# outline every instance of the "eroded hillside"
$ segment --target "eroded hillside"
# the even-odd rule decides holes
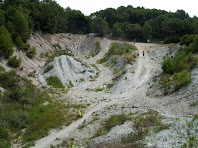
[[[196,65],[192,70],[192,83],[187,87],[185,87],[174,93],[166,95],[161,95],[160,88],[154,87],[153,83],[162,75],[161,63],[166,56],[173,56],[182,47],[179,45],[164,45],[140,43],[135,43],[137,49],[133,49],[134,43],[131,42],[125,43],[104,38],[95,37],[93,34],[87,35],[60,34],[52,35],[46,35],[35,33],[29,41],[30,45],[36,47],[37,53],[35,60],[29,59],[23,52],[16,50],[15,54],[22,59],[22,68],[17,69],[17,73],[27,77],[33,81],[36,86],[43,89],[51,89],[50,95],[54,96],[54,100],[60,100],[67,104],[71,104],[71,111],[75,114],[80,116],[80,118],[75,118],[70,124],[64,125],[59,129],[53,129],[46,135],[42,138],[32,141],[36,144],[31,147],[41,148],[42,147],[101,147],[162,147],[180,147],[193,145],[195,148],[198,144],[198,118],[196,114],[198,114],[197,97],[198,90],[197,88],[198,68]],[[53,88],[53,85],[48,85],[47,77],[57,76],[64,86],[61,88]],[[119,53],[113,51],[111,55],[109,51],[115,41],[120,47],[125,47],[127,52]],[[12,147],[21,147],[22,145],[13,143]],[[105,61],[101,62],[104,57],[108,57]],[[77,103],[80,107],[73,107]],[[144,57],[142,54],[143,50],[145,53]],[[116,45],[115,49],[119,48]],[[65,115],[66,120],[68,115]]]

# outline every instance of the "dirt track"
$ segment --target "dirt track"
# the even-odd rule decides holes
[[[162,112],[166,112],[161,110],[162,108],[162,102],[158,99],[154,98],[150,98],[146,96],[146,92],[150,78],[153,76],[155,70],[156,64],[149,56],[148,52],[150,48],[149,49],[150,44],[136,43],[136,45],[139,51],[139,55],[135,64],[133,68],[135,72],[131,79],[133,83],[128,83],[131,85],[125,85],[121,86],[123,90],[121,94],[119,91],[115,91],[111,94],[103,92],[86,91],[85,88],[95,88],[100,86],[106,82],[110,81],[112,78],[111,72],[108,68],[101,65],[97,65],[101,73],[99,77],[96,81],[90,82],[81,87],[73,88],[69,92],[71,99],[77,99],[74,101],[78,102],[80,98],[86,98],[86,101],[90,102],[92,105],[84,112],[83,117],[69,125],[60,130],[55,130],[51,132],[48,136],[41,139],[37,141],[34,147],[37,148],[46,147],[50,147],[51,144],[55,145],[59,143],[64,139],[70,137],[71,133],[77,130],[78,125],[79,126],[93,114],[91,113],[104,109],[105,107],[117,104],[133,104],[137,107],[144,107],[153,109],[158,110]],[[103,54],[99,54],[94,60],[90,59],[86,61],[89,62],[96,63],[96,60],[100,58],[104,55],[105,51]],[[95,98],[97,98],[97,103],[92,103]],[[100,101],[105,98],[108,100],[106,102]],[[145,52],[145,56],[142,56],[143,49]],[[55,139],[61,139],[58,141]],[[119,85],[119,83],[115,85]]]

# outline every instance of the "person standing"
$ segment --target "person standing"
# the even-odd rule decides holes
[[[136,39],[133,40],[135,46]]]
[[[144,55],[144,50],[143,52],[143,57]]]

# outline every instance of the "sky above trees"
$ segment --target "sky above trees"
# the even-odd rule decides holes
[[[168,11],[175,12],[179,9],[181,9],[187,12],[191,17],[196,16],[198,17],[198,10],[197,12],[198,1],[196,0],[186,0],[188,1],[182,0],[56,0],[62,7],[66,8],[67,7],[71,7],[69,8],[74,9],[82,11],[85,15],[89,15],[94,12],[108,8],[116,8],[122,6],[132,5],[134,7],[138,7],[138,6],[151,9],[155,8],[156,9],[160,9]]]

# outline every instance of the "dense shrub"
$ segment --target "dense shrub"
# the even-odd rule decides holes
[[[21,58],[17,59],[17,58],[18,57],[15,56],[11,57],[8,61],[8,65],[14,68],[16,68],[20,66],[21,62]]]
[[[57,76],[51,76],[47,78],[47,84],[52,86],[56,88],[66,88],[64,86]]]
[[[187,54],[187,53],[183,51],[184,52],[178,53],[174,56],[176,57],[171,57],[164,60],[162,64],[162,68],[165,73],[172,74],[175,72],[179,72],[183,70],[189,70],[189,68],[192,68],[191,63],[194,63],[192,62],[196,63],[196,59],[193,57],[191,52]],[[193,64],[195,65],[197,64]]]
[[[180,40],[180,44],[183,45],[185,44],[187,46],[191,43],[192,43],[195,36],[196,35],[191,35],[187,34],[187,35],[182,36]]]
[[[21,38],[22,37],[18,35],[15,40],[15,43],[17,47],[23,50],[27,51],[30,45],[26,43],[25,44]]]
[[[162,68],[164,72],[171,74],[172,74],[175,69],[175,65],[176,66],[173,61],[173,58],[168,58],[164,60],[162,64]]]
[[[198,52],[198,36],[195,36],[192,43],[190,43],[189,48],[191,52],[196,53]]]
[[[163,76],[162,76],[160,80],[161,85],[162,83],[163,88],[165,88],[165,90],[168,89],[170,89],[172,85],[171,76],[172,75],[167,74]]]
[[[187,84],[191,83],[192,79],[190,73],[189,75],[187,70],[184,70],[179,73],[175,73],[173,76],[174,87],[175,91],[176,91],[183,87],[189,85]]]
[[[127,43],[121,43],[123,44],[117,43],[112,43],[108,51],[105,55],[104,58],[101,59],[97,62],[100,64],[104,63],[108,60],[109,56],[114,55],[118,55],[122,56],[120,55],[130,54],[132,51],[137,49],[135,46]]]
[[[133,45],[131,45],[127,43],[121,43],[123,44],[116,43],[112,43],[107,54],[110,55],[122,55],[130,53],[131,51],[136,49],[137,48]]]
[[[165,44],[174,43],[178,43],[180,41],[178,37],[172,36],[168,36],[170,37],[167,37],[164,41]]]
[[[34,58],[36,54],[36,50],[35,47],[30,47],[32,48],[28,48],[27,52],[26,50],[26,55],[30,58]]]
[[[162,64],[162,66],[163,72],[167,75],[165,75],[160,79],[160,83],[164,89],[165,90],[165,94],[169,92],[176,91],[183,87],[188,85],[192,80],[191,75],[187,72],[191,69],[197,65],[198,61],[198,56],[193,55],[192,53],[194,53],[198,52],[198,36],[194,35],[184,35],[181,40],[181,44],[184,44],[189,45],[176,54],[175,57],[170,57],[164,60]],[[175,90],[170,90],[173,89]]]
[[[3,26],[1,27],[0,28],[0,56],[3,56],[7,58],[13,53],[13,49],[14,45],[13,47],[13,42],[10,34],[7,29]]]

